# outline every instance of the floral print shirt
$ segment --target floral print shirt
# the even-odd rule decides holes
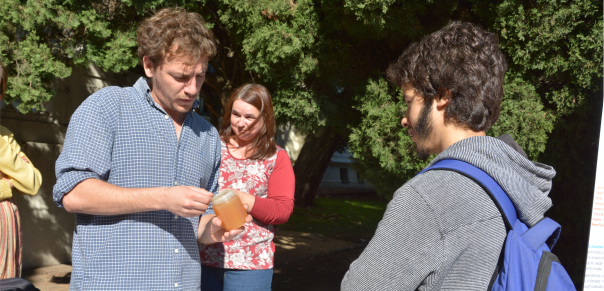
[[[246,229],[232,240],[227,242],[210,245],[200,245],[200,252],[201,264],[208,266],[229,269],[272,269],[275,249],[273,242],[274,234],[274,228],[272,224],[263,222],[255,217],[254,210],[266,204],[257,198],[253,210],[250,214],[254,217],[253,221],[244,225]],[[277,205],[284,206],[287,218],[293,210],[293,187],[294,183],[293,172],[289,158],[282,148],[278,147],[274,155],[264,160],[238,159],[231,155],[224,141],[221,141],[221,164],[219,180],[219,189],[231,188],[254,195],[260,198],[268,198],[269,179],[274,172],[276,164],[281,157],[288,159],[283,162],[286,175],[289,185],[283,192],[292,192],[285,195],[290,198]],[[283,154],[279,155],[282,150]]]

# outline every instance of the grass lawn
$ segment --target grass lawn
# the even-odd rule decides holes
[[[358,198],[349,198],[319,197],[314,200],[314,206],[305,209],[296,208],[286,224],[279,225],[278,229],[290,231],[316,233],[331,237],[358,241],[359,238],[368,239],[372,236],[385,211],[387,205],[387,201],[382,200]]]

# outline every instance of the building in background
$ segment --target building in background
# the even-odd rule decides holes
[[[351,166],[353,159],[352,154],[346,149],[341,153],[337,151],[334,153],[321,181],[320,188],[336,188],[347,189],[351,191],[364,191],[373,190],[373,186],[362,179],[358,174]]]
[[[328,189],[348,190],[356,192],[364,192],[373,190],[373,186],[363,180],[351,166],[353,159],[351,155],[346,148],[342,153],[336,151],[333,155],[329,164],[323,176],[319,189]],[[304,143],[305,136],[298,131],[292,126],[288,124],[284,126],[279,126],[276,140],[279,145],[285,149],[294,164]]]

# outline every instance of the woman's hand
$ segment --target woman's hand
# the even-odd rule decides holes
[[[243,204],[247,204],[248,206],[246,209],[249,214],[252,209],[253,209],[254,203],[256,198],[257,197],[248,193],[242,192],[238,190],[230,188],[224,188],[219,191],[220,192],[227,190],[230,190],[234,192],[240,199]]]
[[[202,231],[199,235],[198,240],[199,242],[204,244],[209,245],[219,242],[224,242],[232,239],[239,234],[245,230],[244,226],[234,230],[226,231],[222,226],[222,221],[216,216],[212,216],[206,224]],[[253,218],[248,214],[245,220],[247,223],[252,222]],[[248,206],[247,204],[243,204],[247,211]],[[205,222],[201,221],[200,220],[200,224]]]

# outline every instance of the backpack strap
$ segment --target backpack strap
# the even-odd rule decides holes
[[[517,216],[515,208],[513,204],[507,195],[495,180],[489,175],[482,170],[468,163],[459,160],[449,159],[444,159],[421,171],[418,175],[430,170],[441,169],[450,170],[461,174],[471,179],[483,188],[493,201],[501,214],[507,231],[512,230],[517,220]],[[490,281],[487,290],[491,290],[498,276],[500,271],[503,267],[504,255],[504,245],[502,248],[497,264]]]
[[[540,227],[532,227],[527,230],[522,236],[526,245],[535,251],[537,251],[543,244],[547,244],[550,250],[554,247],[560,235],[561,230],[561,226],[556,222],[549,218],[545,217],[537,223]]]
[[[511,230],[515,224],[517,219],[516,209],[507,195],[497,182],[489,175],[482,170],[468,163],[458,160],[448,159],[444,159],[421,171],[418,175],[430,170],[439,169],[451,170],[461,174],[475,181],[479,185],[483,187],[495,203],[504,218],[504,222],[507,228]]]

